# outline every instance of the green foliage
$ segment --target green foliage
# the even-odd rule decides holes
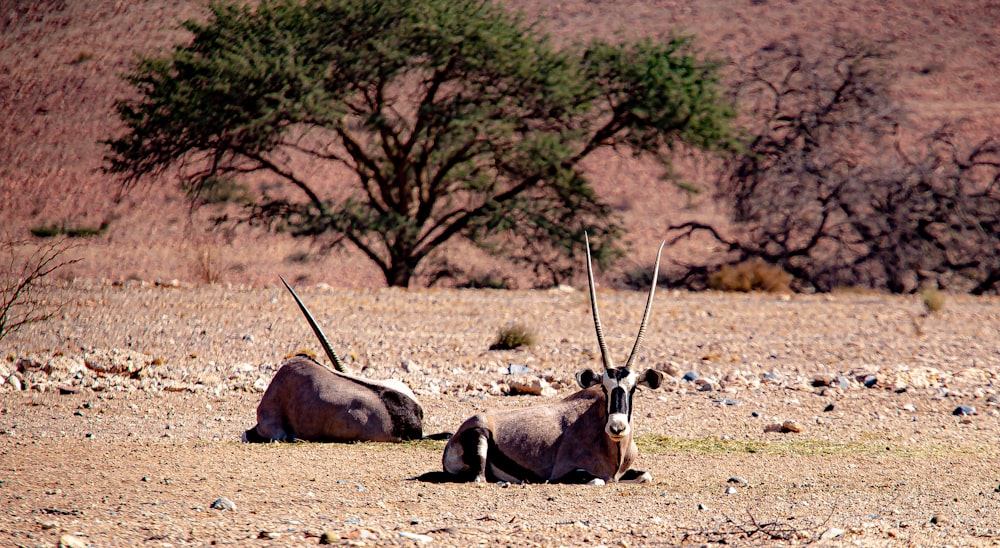
[[[577,269],[585,232],[589,232],[598,264],[618,257],[619,222],[612,209],[597,196],[580,163],[598,148],[622,147],[666,161],[676,143],[712,150],[730,147],[730,109],[718,91],[715,64],[698,59],[686,38],[615,45],[598,41],[558,50],[519,18],[488,0],[264,0],[251,4],[213,2],[207,21],[184,23],[193,38],[167,55],[142,58],[127,78],[138,98],[118,101],[116,109],[126,128],[124,135],[108,140],[106,168],[130,188],[143,179],[175,174],[194,195],[217,181],[262,172],[284,183],[278,192],[249,195],[243,219],[298,236],[324,237],[359,248],[382,270],[389,285],[407,285],[419,265],[434,249],[457,237],[535,271],[539,278],[555,284]],[[336,192],[323,187],[327,167],[349,167],[357,177],[337,182]]]
[[[31,228],[30,231],[33,236],[41,238],[50,238],[64,235],[71,238],[78,238],[94,236],[102,234],[109,228],[109,222],[104,221],[97,227],[80,226],[76,227],[67,227],[65,223],[58,225],[44,225]]]
[[[747,292],[754,291],[777,292],[790,292],[791,275],[778,266],[770,264],[759,258],[753,258],[734,265],[725,265],[709,276],[709,287],[714,290]]]
[[[536,336],[532,330],[522,324],[514,324],[502,327],[498,331],[497,338],[490,347],[490,350],[510,350],[519,348],[525,346],[532,346],[536,341]]]

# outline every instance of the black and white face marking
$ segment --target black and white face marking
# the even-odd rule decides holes
[[[602,377],[602,386],[606,397],[608,418],[605,431],[614,440],[618,440],[630,434],[630,423],[632,408],[632,401],[638,380],[637,374],[624,367],[607,369]]]

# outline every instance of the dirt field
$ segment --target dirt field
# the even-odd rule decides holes
[[[0,545],[51,546],[63,541],[99,546],[312,545],[427,545],[648,546],[687,544],[772,545],[995,545],[1000,543],[1000,407],[1000,299],[950,296],[941,311],[925,316],[918,297],[902,298],[857,293],[820,296],[694,294],[662,291],[655,305],[642,365],[670,372],[665,387],[636,394],[634,419],[641,449],[637,467],[652,472],[653,484],[594,486],[424,483],[415,477],[439,469],[443,443],[241,445],[240,433],[252,425],[262,390],[284,356],[301,348],[320,350],[290,299],[280,288],[154,287],[135,284],[120,286],[80,284],[53,291],[51,300],[69,302],[61,316],[18,333],[0,343],[3,378],[16,377],[20,392],[7,380],[0,391]],[[600,364],[585,292],[568,289],[543,292],[351,290],[310,287],[300,291],[352,369],[375,378],[397,377],[411,385],[425,406],[425,432],[452,430],[477,410],[535,405],[553,398],[505,395],[510,364],[523,365],[567,396],[575,370]],[[611,353],[623,361],[640,320],[644,293],[599,291]],[[498,328],[517,321],[537,332],[539,341],[527,351],[488,351]],[[801,432],[767,432],[768,427],[792,420]],[[232,511],[211,508],[221,496],[236,504]],[[972,416],[953,415],[962,405],[976,408]],[[681,379],[692,369],[702,376],[697,383]]]

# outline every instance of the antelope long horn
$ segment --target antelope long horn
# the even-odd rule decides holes
[[[279,277],[294,299],[305,316],[309,324],[319,340],[328,357],[333,363],[335,369],[339,372],[346,373],[345,367],[340,359],[333,349],[327,338],[305,305],[293,289],[283,277],[279,275]]]
[[[664,240],[661,244],[657,253],[653,275],[653,279],[647,300],[645,310],[636,340],[624,368],[630,368],[637,356],[645,334],[650,313],[652,307],[653,299],[658,279],[658,272],[662,250],[665,244]]]
[[[608,349],[606,344],[597,304],[595,285],[591,261],[589,238],[585,231],[587,267],[591,304],[596,332],[604,366],[606,370],[613,368]]]

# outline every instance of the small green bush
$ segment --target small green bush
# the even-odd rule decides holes
[[[793,277],[780,267],[766,262],[762,259],[756,257],[736,264],[723,266],[709,277],[709,287],[714,290],[747,292],[754,291],[777,292],[789,292]]]
[[[61,225],[45,225],[31,228],[30,231],[33,236],[40,238],[50,238],[63,235],[72,238],[80,238],[100,235],[106,232],[109,227],[109,221],[104,221],[97,227],[80,226],[78,227],[67,227],[65,223]]]
[[[521,324],[513,324],[499,329],[497,337],[494,343],[490,346],[490,350],[507,350],[516,349],[525,346],[532,346],[536,341],[536,337],[533,331],[529,328]]]

